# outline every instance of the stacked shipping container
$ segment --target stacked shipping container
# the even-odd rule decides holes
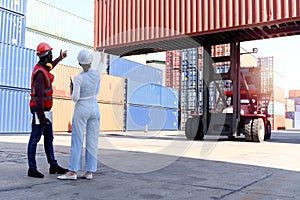
[[[286,112],[286,118],[292,120],[293,126],[293,128],[300,128],[300,90],[290,90],[288,99],[286,99],[287,103]]]
[[[25,30],[26,0],[20,1],[0,0],[0,30],[1,28],[0,37],[0,108],[1,112],[0,117],[0,133],[26,133],[31,131],[31,115],[29,109],[30,89],[30,74],[36,60],[35,51],[24,47],[25,37]]]

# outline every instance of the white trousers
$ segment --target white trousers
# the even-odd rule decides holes
[[[69,169],[71,171],[78,171],[82,169],[82,154],[84,137],[84,133],[86,130],[86,137],[85,160],[85,171],[96,172],[97,168],[98,139],[99,135],[100,125],[100,115],[98,105],[96,101],[86,100],[76,102],[72,123],[72,134],[70,154]]]

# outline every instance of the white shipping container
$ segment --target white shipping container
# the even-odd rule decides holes
[[[77,58],[77,56],[80,50],[85,49],[90,50],[92,50],[81,45],[77,45],[63,40],[53,36],[54,37],[48,36],[45,34],[41,34],[32,30],[26,29],[25,36],[25,47],[33,49],[36,49],[39,43],[44,42],[48,43],[53,49],[52,51],[53,53],[54,58],[58,57],[60,52],[60,49],[65,50],[67,50],[67,57],[60,62],[60,64],[61,64],[74,67],[81,68],[78,63]]]
[[[88,20],[65,11],[42,2],[37,0],[28,0],[27,9],[26,23],[26,27],[42,32],[62,38],[68,40],[76,42],[93,47],[94,35],[94,23]]]

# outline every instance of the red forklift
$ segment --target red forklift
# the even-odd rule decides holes
[[[257,142],[262,142],[271,138],[271,124],[269,120],[268,107],[271,96],[271,91],[261,91],[259,76],[259,68],[240,68],[240,42],[235,42],[230,44],[230,56],[214,57],[211,56],[211,46],[205,46],[203,53],[203,108],[202,114],[192,114],[187,120],[185,126],[185,135],[188,140],[203,140],[205,135],[211,135],[226,136],[231,139],[244,134],[246,141]],[[230,62],[229,69],[221,73],[216,73],[214,69],[214,63]],[[224,82],[229,83],[230,87],[224,87]],[[211,99],[215,99],[213,107]],[[214,94],[214,98],[210,97]],[[211,91],[213,89],[216,91]]]

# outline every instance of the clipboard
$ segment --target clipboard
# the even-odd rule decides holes
[[[45,111],[44,114],[45,114],[45,118],[47,118],[50,122],[51,124],[53,120],[53,118],[52,111]],[[39,119],[36,112],[34,114],[35,120],[35,124],[39,125],[40,123]]]

